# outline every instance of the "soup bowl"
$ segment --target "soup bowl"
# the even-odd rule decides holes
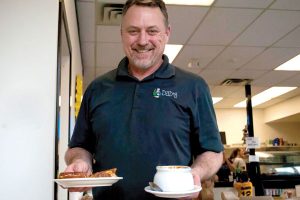
[[[163,192],[180,192],[192,190],[194,189],[194,185],[193,176],[191,172],[191,168],[188,166],[175,166],[171,165],[173,166],[157,166],[156,169],[157,170],[154,176],[154,180],[153,181],[156,185],[160,187]]]

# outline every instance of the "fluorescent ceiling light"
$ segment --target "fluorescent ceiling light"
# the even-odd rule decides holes
[[[192,5],[205,6],[209,6],[215,1],[213,0],[165,0],[163,1],[167,4],[182,5]]]
[[[273,70],[279,70],[294,71],[300,71],[300,54],[296,56],[290,60],[284,63],[278,67]]]
[[[274,98],[284,94],[297,88],[298,87],[272,87],[256,95],[251,98],[252,107],[254,107],[258,105],[268,101]],[[246,100],[245,100],[233,106],[236,107],[240,107],[238,108],[246,107]]]
[[[184,45],[177,45],[171,44],[167,44],[165,47],[164,54],[168,56],[170,64],[171,63],[172,63],[175,58],[183,46]]]
[[[212,97],[213,103],[214,104],[215,104],[223,99],[223,97]]]
[[[294,71],[300,71],[300,54],[297,56],[296,56],[290,60],[284,63],[278,67],[273,70],[279,70]]]

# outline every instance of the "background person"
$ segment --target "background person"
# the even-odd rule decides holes
[[[113,168],[118,168],[117,174],[125,178],[109,187],[99,187],[93,188],[93,196],[95,200],[116,200],[120,199],[137,200],[158,199],[153,195],[145,192],[144,187],[153,179],[157,165],[191,165],[195,184],[200,186],[200,181],[208,179],[215,174],[221,165],[223,146],[221,142],[211,98],[208,86],[202,78],[182,70],[170,64],[166,55],[163,55],[164,49],[170,35],[170,28],[166,8],[163,0],[128,0],[123,9],[123,16],[121,24],[121,36],[124,50],[126,57],[121,60],[117,68],[95,79],[88,87],[84,95],[80,110],[71,140],[65,158],[67,165],[66,171],[92,172]],[[84,191],[89,188],[74,188],[69,191]],[[191,197],[196,198],[198,194]]]
[[[237,148],[233,150],[229,158],[228,159],[224,158],[225,160],[225,161],[231,170],[231,171],[235,172],[246,171],[246,163],[245,161],[246,157],[246,153],[244,149],[245,148]]]

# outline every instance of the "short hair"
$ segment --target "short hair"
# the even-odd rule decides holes
[[[125,16],[129,8],[133,6],[134,5],[148,7],[156,8],[157,6],[160,9],[165,19],[165,26],[168,27],[169,25],[168,15],[166,6],[163,0],[127,0],[123,7],[122,16]]]

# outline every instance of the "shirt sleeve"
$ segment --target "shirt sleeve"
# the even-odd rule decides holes
[[[196,104],[193,115],[193,123],[194,129],[192,133],[194,138],[193,137],[194,143],[194,150],[193,154],[197,155],[206,151],[220,152],[223,151],[223,144],[222,144],[216,118],[215,113],[213,106],[212,99],[208,86],[204,80],[202,80],[196,89]]]

